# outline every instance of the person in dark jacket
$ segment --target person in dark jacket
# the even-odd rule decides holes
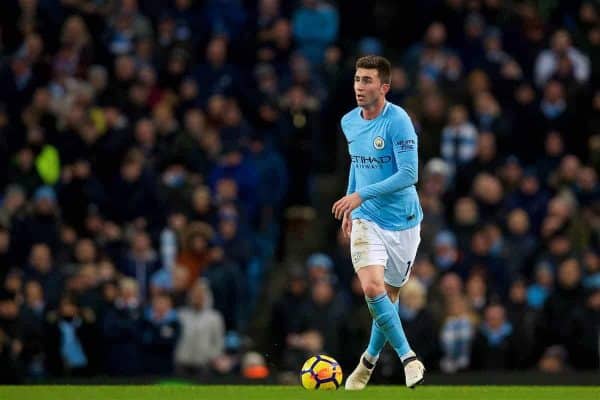
[[[130,222],[135,221],[138,227],[154,227],[156,223],[161,222],[161,210],[159,204],[158,194],[152,170],[144,168],[144,159],[142,154],[136,150],[131,150],[127,155],[121,165],[120,174],[108,192],[109,198],[111,199],[110,210],[111,217],[118,223]]]
[[[22,333],[23,349],[22,356],[30,377],[37,378],[42,377],[45,373],[43,364],[44,356],[44,337],[45,333],[44,329],[45,317],[47,311],[43,289],[39,282],[35,281],[30,281],[25,284],[24,295],[25,303],[21,306],[20,315],[20,319],[22,327]]]
[[[584,303],[584,293],[581,284],[581,274],[580,265],[577,259],[573,258],[568,258],[559,265],[557,277],[557,286],[555,290],[546,300],[536,335],[536,344],[543,346],[542,349],[554,344],[568,345],[573,338],[572,325],[570,321],[575,312],[579,312]],[[538,351],[542,350],[538,347]]]
[[[523,280],[519,279],[513,282],[510,286],[508,303],[506,307],[506,312],[507,320],[512,324],[514,332],[513,335],[515,339],[516,358],[513,362],[516,368],[526,368],[532,365],[534,361],[531,356],[534,343],[535,325],[539,317],[538,311],[529,306],[527,302],[527,289]]]
[[[142,339],[143,357],[144,373],[151,375],[159,375],[163,376],[172,374],[174,369],[174,351],[181,332],[181,328],[177,313],[173,308],[171,299],[168,295],[160,293],[154,296],[151,307],[145,314],[141,327]]]
[[[13,384],[20,383],[24,377],[24,370],[22,348],[23,350],[22,335],[22,323],[19,317],[19,310],[15,293],[0,287],[0,384],[8,383]]]
[[[137,231],[132,236],[130,245],[130,249],[121,260],[119,264],[119,269],[123,274],[136,280],[139,286],[140,294],[140,298],[143,302],[147,297],[152,275],[161,269],[161,262],[157,252],[153,249],[149,235],[144,231]]]
[[[56,194],[52,188],[48,186],[41,186],[35,192],[33,197],[34,201],[34,209],[32,214],[14,223],[12,230],[13,241],[18,256],[20,260],[24,259],[33,244],[38,243],[43,243],[47,245],[54,251],[58,250],[59,238],[59,210],[57,206]]]
[[[49,245],[42,243],[37,243],[32,246],[29,258],[29,264],[25,270],[25,276],[26,280],[34,280],[40,283],[43,289],[45,295],[45,299],[49,307],[56,307],[64,286],[64,277],[56,268],[53,263],[53,258]]]
[[[215,245],[209,250],[209,257],[210,261],[203,275],[207,279],[214,298],[214,308],[224,316],[226,331],[239,329],[242,316],[242,309],[244,306],[243,293],[244,295],[244,276],[238,265],[225,256],[223,247]]]
[[[92,174],[90,162],[84,159],[80,159],[75,162],[67,171],[63,176],[58,192],[58,197],[60,204],[64,221],[75,228],[79,232],[84,232],[84,223],[90,204],[101,210],[105,210],[107,200],[104,188],[98,179]]]
[[[142,373],[142,353],[140,329],[142,316],[142,312],[137,282],[131,278],[123,278],[119,283],[119,293],[113,304],[107,307],[102,324],[102,333],[106,350],[105,357],[106,370],[110,376],[134,376]]]
[[[289,367],[291,370],[291,365],[285,366],[282,364],[285,358],[287,337],[292,334],[298,334],[301,329],[301,322],[297,317],[302,314],[303,310],[306,306],[308,300],[307,279],[305,270],[300,266],[291,266],[287,273],[287,286],[284,292],[275,302],[271,310],[270,332],[271,336],[270,342],[272,346],[273,358],[277,362],[283,367]]]
[[[504,307],[500,304],[492,304],[487,307],[484,315],[484,319],[474,340],[471,355],[471,365],[473,369],[492,370],[505,370],[513,367],[515,358],[513,329],[512,325],[506,318],[506,313]]]
[[[334,283],[334,277],[330,276],[325,278],[320,279],[312,284],[311,298],[310,299],[304,313],[299,317],[303,319],[303,332],[315,331],[323,337],[323,351],[332,354],[338,354],[342,351],[342,346],[341,334],[343,331],[343,322],[347,315],[348,311],[346,303],[343,297],[336,294]]]
[[[574,312],[573,319],[573,324],[570,348],[570,353],[573,366],[579,369],[591,369],[598,370],[600,367],[600,288],[596,288],[589,291],[586,298],[584,307]]]
[[[92,356],[95,336],[96,322],[93,310],[80,308],[73,297],[66,295],[61,298],[57,309],[48,313],[46,317],[45,338],[45,346],[47,369],[49,373],[55,376],[86,376],[94,371],[94,360]]]

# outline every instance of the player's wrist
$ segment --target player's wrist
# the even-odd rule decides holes
[[[362,202],[369,199],[370,198],[369,194],[370,193],[365,190],[360,190],[356,192],[355,192]]]

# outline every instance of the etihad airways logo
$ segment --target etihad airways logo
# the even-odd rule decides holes
[[[375,157],[371,156],[351,155],[351,161],[356,168],[376,169],[381,168],[386,164],[392,162],[392,157],[388,155]]]

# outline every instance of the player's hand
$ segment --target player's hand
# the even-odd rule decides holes
[[[357,208],[362,202],[362,200],[357,192],[351,194],[343,197],[339,201],[335,202],[332,208],[332,213],[336,219],[341,220],[345,212],[350,212]]]
[[[349,238],[351,234],[352,226],[351,212],[345,212],[343,216],[342,225],[342,231],[345,238]]]

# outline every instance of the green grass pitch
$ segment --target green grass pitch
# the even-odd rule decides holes
[[[321,399],[376,400],[380,399],[441,400],[553,400],[600,400],[600,387],[548,386],[420,386],[414,391],[401,386],[373,386],[361,392],[331,391],[307,391],[300,387],[288,386],[193,386],[175,385],[155,386],[142,386],[0,386],[0,400],[7,400],[213,400],[294,400]]]

